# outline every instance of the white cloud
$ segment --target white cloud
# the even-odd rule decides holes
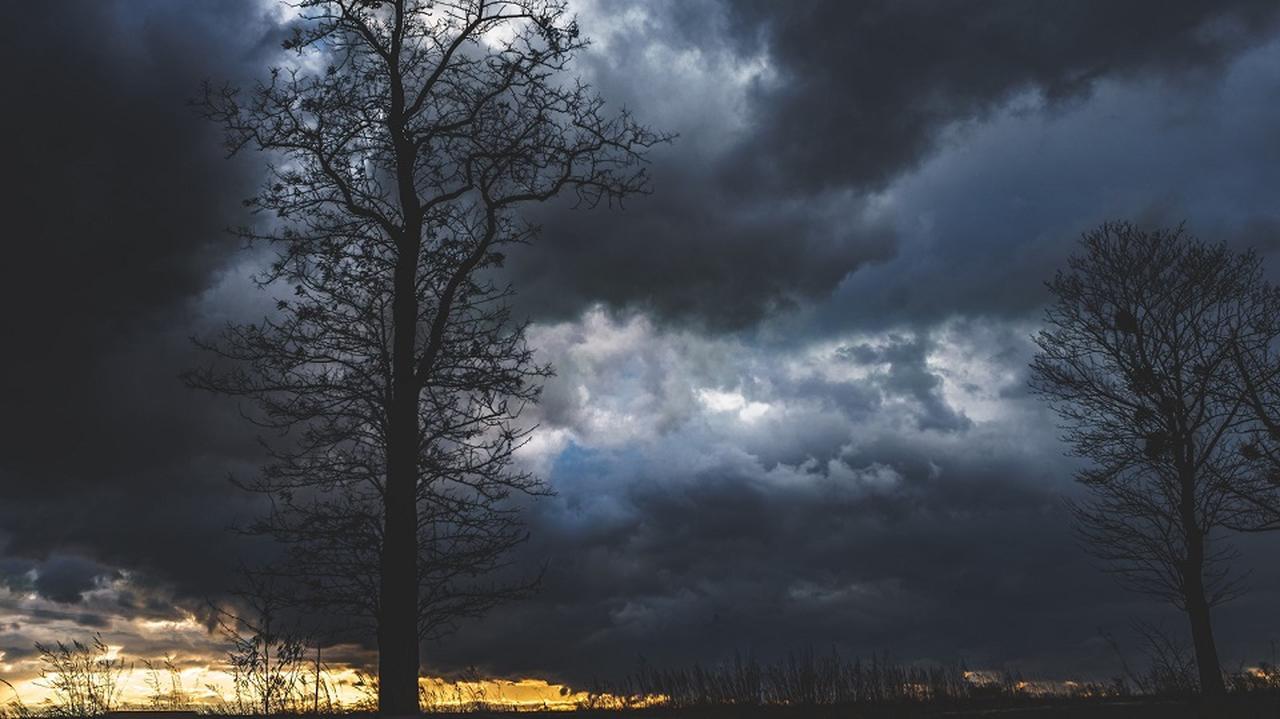
[[[529,417],[541,425],[521,457],[529,468],[550,478],[559,455],[571,447],[594,456],[590,481],[567,470],[555,476],[556,488],[573,500],[577,492],[618,491],[632,482],[695,478],[707,472],[727,473],[772,485],[822,486],[857,495],[895,490],[904,480],[893,459],[876,454],[884,447],[910,447],[932,478],[944,477],[949,458],[992,452],[1022,458],[1039,451],[1058,452],[1052,423],[1021,387],[1030,350],[1029,327],[950,321],[923,333],[856,333],[814,341],[799,339],[762,345],[737,336],[706,336],[675,328],[661,328],[643,314],[614,315],[597,306],[572,321],[533,326],[529,335],[540,361],[552,362],[558,373],[546,383],[545,400]],[[972,420],[970,425],[939,429],[921,419],[945,411]],[[906,375],[894,363],[907,363]]]
[[[742,422],[752,422],[760,418],[772,408],[768,403],[749,400],[740,392],[703,388],[697,390],[697,395],[703,406],[711,412],[720,413],[734,413]]]

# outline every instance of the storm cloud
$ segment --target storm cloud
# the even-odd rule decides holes
[[[1272,3],[1074,3],[1045,9],[1011,1],[939,8],[929,3],[748,2],[744,3],[647,3],[622,9],[608,3],[584,6],[599,50],[584,64],[588,77],[611,99],[640,111],[650,123],[679,134],[674,146],[655,152],[651,172],[660,191],[620,215],[572,211],[557,205],[535,215],[545,235],[512,265],[527,306],[538,314],[571,315],[593,301],[646,310],[715,328],[743,329],[776,312],[823,300],[860,269],[898,257],[922,230],[897,204],[897,188],[931,158],[964,143],[1010,113],[1034,127],[1088,107],[1101,88],[1155,85],[1148,112],[1158,116],[1171,96],[1177,106],[1206,109],[1215,103],[1215,85],[1232,60],[1272,38],[1280,12]],[[989,205],[1008,191],[980,176],[963,179],[950,190],[978,190]],[[970,227],[944,237],[947,246],[964,253]],[[1043,163],[1037,184],[1053,183],[1054,164]],[[1051,238],[1059,244],[1080,232],[1073,224]],[[1003,244],[1031,238],[1001,236]],[[989,256],[970,250],[969,259]]]
[[[204,76],[254,76],[278,49],[281,30],[258,5],[221,3],[184,8],[168,3],[86,2],[27,7],[0,29],[9,75],[9,110],[2,114],[10,181],[4,194],[7,243],[0,276],[7,342],[0,382],[4,405],[3,449],[0,453],[0,545],[19,555],[42,557],[65,550],[174,577],[186,588],[211,591],[224,581],[207,572],[228,545],[225,532],[239,500],[228,497],[225,476],[241,457],[256,465],[259,451],[238,425],[234,408],[216,406],[186,392],[176,375],[195,360],[188,339],[199,321],[192,309],[239,247],[223,228],[239,221],[240,199],[250,192],[259,170],[249,164],[224,162],[216,134],[185,105]],[[166,535],[183,538],[174,544],[156,540]]]

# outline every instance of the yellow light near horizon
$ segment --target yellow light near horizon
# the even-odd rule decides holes
[[[176,682],[183,703],[193,708],[219,709],[235,702],[235,681],[226,662],[225,643],[193,614],[187,613],[166,619],[121,619],[99,633],[106,651],[95,659],[119,662],[117,708],[140,709],[155,707],[159,692],[168,695]],[[430,676],[420,679],[425,705],[445,708],[484,705],[514,709],[570,709],[587,704],[600,707],[651,705],[657,699],[593,694],[537,677],[507,678],[449,678]],[[324,656],[346,656],[347,662],[325,662],[319,674],[321,708],[370,708],[377,696],[367,671],[369,652],[348,646],[324,648]],[[39,655],[6,656],[0,651],[0,678],[13,685],[0,684],[0,713],[22,706],[34,709],[52,709],[55,699],[52,685],[57,676],[41,677],[43,666]],[[313,665],[305,663],[300,676],[301,705],[309,708],[316,699],[316,676]],[[51,627],[31,637],[51,647],[59,641],[58,627]],[[91,636],[69,636],[87,645]]]
[[[601,708],[650,706],[661,701],[663,697],[622,697],[609,694],[592,694],[538,678],[453,680],[440,677],[421,677],[420,682],[425,708],[461,708],[481,705],[512,710],[531,709],[570,710],[589,705]],[[210,708],[225,705],[234,698],[234,680],[231,674],[216,665],[183,668],[177,674],[186,704],[193,708]],[[321,671],[320,678],[322,683],[321,706],[345,709],[366,707],[374,700],[374,691],[363,681],[365,676],[358,669],[347,667]],[[6,696],[7,691],[0,690],[0,708],[21,704],[29,708],[50,708],[56,703],[50,680],[54,678],[29,677],[12,683],[15,694]],[[146,708],[152,705],[154,692],[149,671],[133,663],[120,676],[119,708]],[[315,686],[314,674],[307,678],[302,705],[307,706]],[[167,691],[169,678],[161,677],[161,686]]]
[[[145,632],[158,632],[173,633],[194,632],[207,635],[208,630],[205,625],[198,621],[194,615],[189,614],[180,620],[136,620],[137,627]]]

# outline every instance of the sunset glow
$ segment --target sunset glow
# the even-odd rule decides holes
[[[121,647],[113,647],[103,658],[122,661],[116,707],[150,709],[162,703],[168,708],[178,705],[196,709],[219,709],[235,705],[235,683],[223,657],[169,657],[181,667],[175,675],[162,668],[165,657],[132,656]],[[421,677],[420,691],[424,707],[461,707],[484,706],[516,710],[569,710],[587,706],[599,708],[652,705],[662,697],[621,697],[606,693],[592,693],[536,678],[503,679],[499,678],[450,679],[441,677]],[[376,695],[367,668],[323,666],[319,673],[320,691],[316,694],[315,673],[300,677],[299,708],[308,709],[318,700],[320,710],[367,710],[375,705]],[[52,708],[58,699],[51,687],[57,675],[40,676],[41,667],[36,659],[6,664],[0,654],[0,668],[12,688],[0,683],[0,709],[23,706],[35,709]],[[158,668],[154,670],[147,667],[148,659]]]

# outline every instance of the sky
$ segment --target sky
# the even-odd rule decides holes
[[[1108,219],[1185,226],[1203,239],[1256,249],[1280,272],[1280,7],[1273,2],[983,3],[574,0],[589,47],[573,68],[611,102],[678,138],[650,155],[653,192],[610,211],[550,202],[526,214],[544,228],[537,242],[509,254],[507,271],[539,359],[556,367],[531,418],[540,427],[518,459],[557,492],[524,507],[531,538],[517,556],[519,567],[547,567],[541,591],[425,647],[426,671],[583,683],[633,672],[640,660],[666,667],[832,647],[851,655],[888,651],[903,662],[953,661],[1044,677],[1109,677],[1119,669],[1104,632],[1139,653],[1127,627],[1134,618],[1157,618],[1180,630],[1176,614],[1115,584],[1078,547],[1061,502],[1078,490],[1052,415],[1027,389],[1028,366],[1051,278],[1083,232]],[[273,297],[248,281],[266,257],[228,235],[262,175],[261,157],[224,158],[218,133],[186,106],[204,78],[246,83],[279,61],[289,15],[267,0],[179,3],[158,0],[22,3],[0,27],[5,82],[5,257],[0,266],[5,345],[0,372],[0,678],[31,676],[33,642],[100,634],[135,657],[177,652],[194,668],[220,651],[198,617],[231,586],[234,567],[271,549],[227,530],[262,508],[226,481],[255,473],[263,452],[233,402],[188,391],[177,375],[202,361],[189,339],[268,313]],[[1280,633],[1280,536],[1236,538],[1253,591],[1214,615],[1227,666],[1268,658]],[[367,650],[346,646],[351,664],[367,660]]]

